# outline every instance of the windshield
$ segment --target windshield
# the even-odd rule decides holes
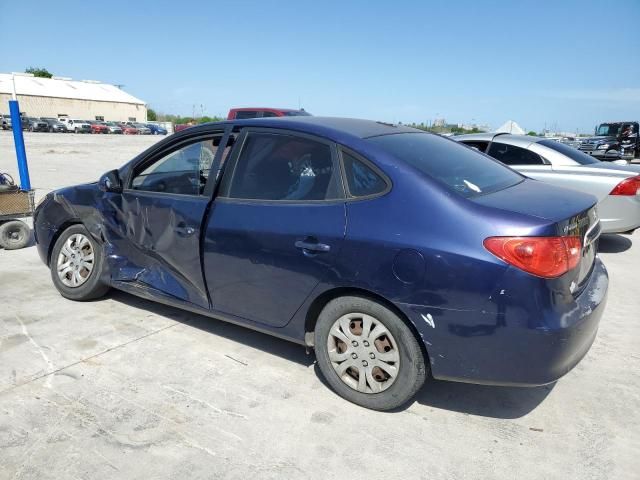
[[[619,132],[620,126],[619,124],[601,124],[596,131],[596,136],[617,136]]]
[[[376,145],[396,158],[409,164],[421,172],[444,184],[461,195],[467,198],[500,190],[514,185],[522,181],[524,177],[497,161],[473,149],[437,135],[422,133],[404,133],[372,137],[366,140]]]
[[[582,152],[571,146],[552,140],[543,140],[538,143],[562,154],[581,165],[586,165],[600,163],[600,161],[589,155]]]
[[[292,111],[286,111],[284,112],[284,116],[310,116],[312,115],[304,110],[294,110]]]

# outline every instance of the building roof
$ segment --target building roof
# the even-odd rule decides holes
[[[145,102],[127,93],[116,86],[96,81],[80,81],[55,77],[50,79],[19,74],[15,76],[16,94],[22,95],[74,99],[112,102],[145,105]],[[0,93],[7,94],[12,94],[12,74],[0,74]]]

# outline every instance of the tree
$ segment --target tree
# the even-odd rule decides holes
[[[534,131],[530,131],[526,134],[529,136],[538,136],[538,134]]]
[[[157,121],[157,115],[155,111],[153,109],[149,108],[147,110],[147,120],[150,121]]]
[[[30,67],[25,70],[25,73],[33,74],[35,77],[48,78],[52,78],[53,74],[49,72],[46,68],[40,67]]]

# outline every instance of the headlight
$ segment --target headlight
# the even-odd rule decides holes
[[[597,145],[597,150],[602,150],[607,149],[611,146],[608,144],[603,144],[598,146]]]

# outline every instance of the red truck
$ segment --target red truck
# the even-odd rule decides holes
[[[233,108],[229,111],[227,120],[239,119],[260,118],[275,117],[298,116],[308,116],[312,115],[302,109],[297,110],[293,109],[265,108],[246,107],[248,108]]]

